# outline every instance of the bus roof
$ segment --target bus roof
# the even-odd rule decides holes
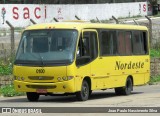
[[[48,23],[36,24],[28,27],[24,30],[31,30],[46,29],[77,29],[77,30],[94,28],[95,29],[101,28],[102,30],[102,28],[105,29],[125,29],[129,30],[127,29],[132,30],[147,30],[147,27],[145,26],[134,25],[120,24],[113,24],[97,23],[81,22],[56,22],[54,23]]]

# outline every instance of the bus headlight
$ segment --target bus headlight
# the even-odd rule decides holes
[[[66,81],[68,80],[67,77],[62,77],[63,80]]]
[[[73,78],[73,76],[68,76],[68,80],[74,79]]]
[[[26,79],[23,77],[18,77],[14,76],[14,80],[23,81]]]
[[[21,77],[21,80],[24,81],[26,79],[23,77]]]
[[[22,79],[20,77],[16,77],[18,78],[16,79],[20,81]]]
[[[65,77],[62,77],[63,80],[66,81],[73,79],[73,76],[69,76]]]
[[[57,80],[60,81],[67,81],[73,79],[73,76],[68,76],[66,77],[65,75],[64,77],[60,78],[62,77],[58,77]]]

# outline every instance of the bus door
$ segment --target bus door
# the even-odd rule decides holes
[[[115,62],[117,59],[117,57],[115,57],[117,52],[116,51],[116,31],[112,30],[107,30],[103,29],[98,33],[99,35],[97,36],[101,38],[97,39],[99,40],[99,57],[95,60],[92,62],[91,67],[91,73],[93,80],[94,83],[93,86],[94,89],[104,89],[113,87],[113,84],[114,86],[116,81],[115,70]]]
[[[97,35],[97,31],[92,29],[85,29],[83,30],[82,31],[81,36],[80,36],[78,44],[76,60],[77,71],[76,73],[78,78],[76,78],[75,88],[76,86],[77,90],[80,90],[81,88],[82,87],[77,85],[81,85],[82,81],[83,81],[83,77],[91,77],[91,67],[90,67],[92,63],[98,56],[98,46]]]

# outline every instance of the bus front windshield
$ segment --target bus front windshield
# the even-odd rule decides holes
[[[17,51],[16,59],[15,60],[15,64],[28,65],[40,65],[65,64],[73,62],[75,50],[76,46],[77,36],[78,35],[76,30],[72,30],[62,29],[64,30],[58,29],[54,29],[52,30],[27,30],[23,33],[19,47]]]

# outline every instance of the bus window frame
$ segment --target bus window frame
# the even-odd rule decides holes
[[[106,28],[99,29],[101,28],[97,29],[99,34],[98,37],[99,35],[99,41],[98,39],[99,43],[99,48],[100,52],[99,50],[99,55],[100,57],[104,57],[119,56],[137,56],[142,55],[140,56],[145,55],[149,55],[150,51],[149,50],[150,46],[149,39],[149,32],[146,30],[138,30],[134,29],[136,30],[132,29],[131,30],[123,29],[110,29],[108,28],[104,29]],[[117,54],[113,55],[102,55],[101,52],[101,39],[100,41],[101,37],[101,32],[103,32],[104,31],[116,31],[116,35],[117,39],[116,38],[117,42],[116,41],[117,45],[116,48],[117,46]],[[132,54],[128,55],[127,54],[123,55],[120,55],[118,52],[118,31],[124,31],[124,33],[127,32],[131,32],[131,40]],[[135,31],[139,31],[143,33],[144,31],[146,35],[146,39],[145,37],[146,41],[146,45],[147,51],[145,54],[134,54],[133,51],[133,41],[132,43],[133,39],[133,32]]]
[[[149,38],[150,40],[148,31],[144,30],[132,30],[132,44],[131,42],[132,46],[132,54],[133,56],[144,55],[149,55],[150,54],[149,47],[150,49],[150,45]],[[142,33],[145,33],[146,37],[145,39],[147,40],[145,42],[146,46],[147,50],[146,48],[147,52],[144,54],[134,54],[133,51],[133,37],[134,31],[138,31]]]
[[[98,58],[100,54],[99,49],[99,34],[97,30],[95,29],[82,29],[82,31],[81,32],[78,40],[76,54],[77,54],[78,49],[78,45],[80,41],[82,41],[83,36],[84,38],[84,32],[94,32],[96,34],[97,46],[97,56],[93,59],[90,58],[90,61],[86,63],[82,64],[77,64],[77,59],[78,60],[80,60],[84,58],[85,59],[86,58],[87,59],[91,56],[85,56],[77,57],[76,55],[76,60],[75,61],[76,63],[75,63],[77,67],[83,66],[90,63],[91,62],[92,62],[97,58]],[[89,45],[89,47],[90,47],[90,46]],[[89,51],[90,53],[90,50]]]

